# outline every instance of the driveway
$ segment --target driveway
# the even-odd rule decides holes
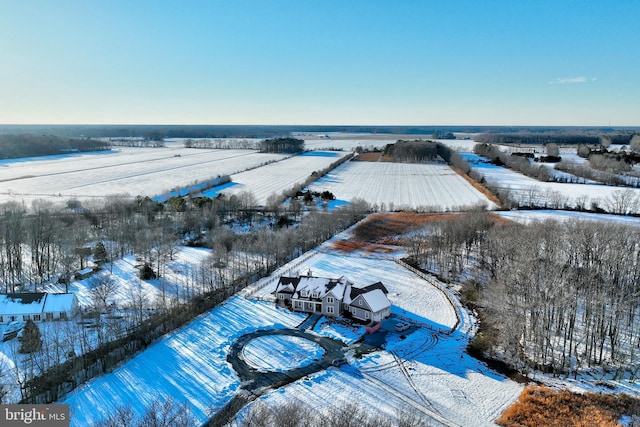
[[[290,383],[313,373],[331,367],[333,360],[344,357],[345,344],[335,339],[319,336],[295,329],[276,329],[274,330],[260,330],[241,336],[230,348],[227,359],[239,376],[242,383],[241,387],[249,392],[253,392],[263,387],[276,388]],[[257,370],[245,362],[242,356],[243,349],[251,340],[265,336],[290,336],[303,338],[315,343],[324,349],[324,353],[321,359],[305,366],[294,368],[286,372],[263,372]]]

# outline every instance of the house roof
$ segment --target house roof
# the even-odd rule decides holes
[[[309,275],[295,277],[288,277],[284,276],[280,277],[279,282],[274,293],[292,293],[294,298],[300,298],[302,292],[308,292],[308,297],[303,298],[323,299],[329,292],[341,301],[347,290],[351,284],[345,277],[335,278],[328,278],[316,277]],[[291,292],[290,287],[293,287],[293,292]],[[315,294],[315,298],[311,296]]]
[[[361,293],[362,297],[370,308],[372,312],[378,312],[385,309],[391,307],[391,304],[384,293],[381,289],[374,289],[370,291],[362,294]]]
[[[74,303],[75,295],[71,293],[56,294],[40,293],[10,293],[8,294],[0,294],[0,315],[18,315],[39,314],[49,312],[54,312],[71,311]]]
[[[68,312],[73,309],[74,301],[76,298],[75,294],[71,293],[63,293],[59,294],[47,294],[44,307],[44,312]]]
[[[334,290],[337,286],[341,284],[339,279],[322,278],[310,276],[301,276],[297,287],[296,288],[296,297],[300,297],[302,292],[306,291],[309,292],[309,296],[316,294],[315,298],[321,299],[330,291],[337,295]],[[335,290],[339,293],[338,289]]]
[[[281,276],[274,292],[272,293],[291,293],[295,292],[295,290],[301,277],[293,277]]]
[[[353,300],[359,295],[378,289],[382,291],[385,295],[388,294],[388,291],[381,281],[374,283],[365,287],[352,287],[350,294],[350,299]]]
[[[46,294],[44,293],[10,293],[8,294],[0,294],[0,315],[12,315],[35,314],[42,313],[44,306]]]

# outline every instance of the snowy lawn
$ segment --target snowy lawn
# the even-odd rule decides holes
[[[211,413],[217,411],[232,398],[240,386],[239,380],[226,358],[230,346],[239,336],[258,329],[281,328],[293,328],[305,318],[301,315],[278,309],[271,303],[251,301],[235,296],[210,312],[200,317],[186,327],[164,338],[113,372],[93,380],[73,392],[60,403],[71,404],[71,425],[79,427],[90,426],[114,413],[117,408],[129,406],[140,416],[156,398],[171,397],[181,404],[185,402],[198,422],[204,423]],[[253,351],[264,354],[270,351],[268,347],[256,346]]]
[[[289,269],[287,265],[278,271],[284,272],[289,270],[288,274],[296,275],[296,271],[306,272],[311,269],[313,276],[324,277],[334,277],[345,276],[357,286],[364,286],[381,281],[389,292],[388,297],[392,304],[392,313],[398,316],[409,318],[415,321],[430,325],[434,328],[447,330],[455,326],[457,319],[455,311],[443,293],[416,275],[387,257],[376,257],[369,253],[356,251],[351,253],[345,253],[335,250],[330,252],[319,252],[301,262],[295,260],[290,264],[296,267]],[[271,294],[275,289],[278,280],[265,280],[268,284],[255,292],[252,296],[268,299],[274,298]]]
[[[110,296],[109,301],[120,307],[128,305],[140,292],[144,295],[144,299],[151,305],[156,301],[161,300],[164,294],[167,301],[177,298],[184,299],[188,287],[193,280],[191,276],[197,271],[201,263],[212,251],[203,248],[182,247],[176,252],[172,260],[168,262],[161,278],[147,281],[139,279],[138,263],[133,255],[129,255],[115,261],[111,264],[105,264],[102,271],[98,272],[94,277],[72,282],[69,286],[69,292],[75,293],[82,308],[92,305],[91,292],[95,278],[106,276],[112,278],[116,284],[114,293]],[[45,291],[54,293],[65,292],[65,286],[55,283],[46,286]]]
[[[492,372],[482,364],[464,353],[466,338],[461,335],[439,340],[434,347],[423,347],[431,333],[428,329],[422,328],[412,333],[403,341],[385,351],[365,355],[360,359],[349,357],[349,365],[320,372],[266,395],[260,400],[269,405],[280,405],[292,402],[300,402],[316,411],[330,411],[348,404],[357,404],[370,413],[392,418],[402,411],[412,411],[419,414],[426,425],[491,426],[497,417],[516,400],[522,389],[521,385]]]
[[[325,242],[319,252],[308,254],[281,268],[280,273],[312,270],[313,274],[319,276],[345,275],[356,284],[369,284],[380,279],[389,290],[394,317],[402,316],[412,324],[411,329],[401,334],[395,332],[393,327],[398,320],[392,319],[383,321],[386,338],[385,349],[356,358],[353,351],[347,352],[349,365],[317,373],[271,393],[260,399],[266,404],[279,405],[291,402],[299,402],[318,411],[330,411],[348,404],[361,405],[366,411],[393,418],[402,410],[415,411],[428,425],[489,426],[509,406],[518,398],[522,386],[490,370],[482,363],[468,356],[465,351],[469,338],[475,328],[473,319],[464,310],[460,311],[462,319],[455,331],[450,330],[456,323],[455,309],[440,290],[399,265],[389,256],[375,256],[366,252],[341,253],[337,251],[329,253]],[[363,333],[362,327],[349,327],[338,321],[326,320],[315,325],[314,332],[352,342]],[[274,279],[255,284],[257,290],[249,292],[257,297],[268,298],[275,285]]]
[[[243,347],[242,354],[245,362],[256,370],[262,372],[285,372],[291,369],[309,365],[315,360],[321,358],[324,353],[324,349],[317,344],[302,337],[286,336],[264,336],[253,339]]]

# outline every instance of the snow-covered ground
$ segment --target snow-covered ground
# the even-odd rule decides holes
[[[500,216],[521,223],[529,223],[533,221],[556,220],[562,220],[573,219],[595,221],[613,221],[626,224],[640,226],[640,217],[617,215],[600,214],[574,211],[552,210],[514,210],[512,211],[503,211],[495,212]]]
[[[349,201],[359,198],[376,205],[382,210],[417,209],[443,211],[455,211],[461,208],[482,204],[491,209],[495,208],[495,204],[444,163],[440,164],[431,163],[427,164],[351,161],[335,169],[324,177],[310,185],[310,189],[321,192],[326,190],[334,194],[338,200]]]
[[[523,386],[491,371],[483,364],[465,354],[464,349],[474,328],[473,320],[459,306],[453,307],[444,292],[393,261],[404,252],[378,254],[365,252],[337,253],[331,250],[330,242],[277,270],[273,278],[285,272],[309,271],[318,276],[346,276],[356,284],[369,284],[381,280],[389,290],[393,315],[407,319],[414,325],[404,339],[394,332],[388,332],[386,349],[356,358],[352,350],[346,353],[349,365],[327,369],[266,394],[263,398],[269,403],[299,400],[318,410],[327,410],[342,403],[357,403],[384,415],[395,416],[399,408],[411,408],[438,425],[488,425],[517,398]],[[268,298],[277,281],[266,278],[176,332],[166,337],[113,372],[93,380],[73,392],[61,402],[72,405],[72,426],[88,426],[112,413],[118,407],[129,406],[139,415],[154,399],[171,397],[179,403],[186,403],[198,422],[203,422],[231,399],[242,385],[225,357],[231,345],[241,335],[260,329],[295,327],[304,319],[304,315],[277,308]],[[262,340],[255,340],[245,347],[244,357],[259,370],[283,370],[283,353],[299,367],[320,356],[321,348],[287,337],[269,337]],[[340,339],[349,346],[360,337],[364,328],[323,320],[314,327],[314,333]],[[456,313],[464,317],[459,323]]]
[[[289,311],[276,309],[274,304],[248,300],[236,295],[209,313],[201,316],[184,328],[167,336],[114,371],[85,384],[61,401],[71,406],[71,425],[79,427],[90,426],[112,414],[120,407],[130,407],[140,416],[155,399],[171,397],[179,404],[186,403],[195,418],[200,422],[206,421],[211,413],[217,411],[232,398],[240,386],[239,379],[225,358],[232,343],[243,334],[259,329],[278,328],[292,328],[302,321],[303,316]],[[256,346],[253,352],[270,353],[270,347]]]
[[[542,200],[548,200],[548,204],[552,204],[558,200],[562,206],[565,200],[571,206],[575,206],[579,200],[588,208],[593,203],[605,208],[615,196],[615,192],[628,191],[633,193],[636,198],[640,197],[640,189],[615,187],[591,183],[582,184],[543,182],[539,181],[507,168],[490,164],[484,159],[474,154],[468,153],[461,153],[475,171],[484,176],[488,184],[492,184],[502,189],[509,189],[514,197],[520,200],[524,203],[528,203],[531,199]]]
[[[186,299],[185,293],[202,292],[198,289],[192,289],[198,281],[192,276],[199,271],[200,263],[210,254],[210,250],[200,248],[182,247],[175,253],[173,260],[168,262],[162,278],[149,281],[139,280],[134,256],[129,256],[115,261],[112,265],[107,263],[102,270],[92,277],[71,282],[68,291],[77,295],[82,314],[70,321],[43,322],[38,325],[46,346],[53,341],[63,343],[61,347],[78,354],[94,349],[98,345],[94,318],[84,319],[84,312],[92,306],[91,288],[95,286],[94,280],[102,276],[111,278],[115,285],[107,300],[108,305],[114,303],[115,311],[103,319],[105,323],[110,323],[106,328],[121,331],[128,326],[127,316],[134,315],[127,307],[142,300],[145,306],[152,307],[165,295],[167,303],[174,298]],[[20,400],[19,384],[16,376],[15,361],[23,361],[27,356],[18,353],[19,344],[17,338],[4,342],[0,342],[0,381],[8,395],[4,398],[4,402],[14,403]],[[58,293],[67,291],[64,286],[56,283],[47,285],[43,291]],[[53,348],[45,351],[52,360],[61,357],[61,363],[66,357],[66,353],[61,356],[59,350]],[[0,325],[0,335],[7,327]]]
[[[224,189],[214,188],[202,194],[214,198],[218,193],[235,194],[245,191],[253,193],[259,205],[265,205],[268,197],[273,194],[277,195],[299,183],[304,182],[312,173],[326,168],[350,152],[339,152],[311,151],[274,163],[232,175],[232,183],[225,185]]]
[[[163,291],[167,299],[176,298],[176,293],[182,300],[189,283],[195,281],[191,275],[196,274],[201,262],[211,253],[209,249],[188,247],[182,247],[173,255],[173,260],[168,261],[161,278],[147,281],[139,279],[138,263],[133,255],[128,255],[121,259],[116,260],[113,264],[106,264],[103,269],[94,276],[83,280],[74,281],[70,283],[68,291],[76,294],[81,307],[87,307],[91,305],[91,288],[96,277],[105,276],[112,278],[115,282],[115,290],[108,300],[119,306],[126,306],[130,301],[133,295],[141,291],[150,305],[163,297]],[[44,291],[56,293],[65,292],[65,286],[57,283],[47,285]]]
[[[57,202],[65,202],[71,198],[83,200],[112,194],[145,195],[152,196],[164,193],[176,187],[186,186],[195,182],[208,180],[220,175],[229,175],[285,158],[282,154],[259,153],[254,150],[226,150],[188,149],[174,145],[161,148],[141,148],[119,147],[105,152],[76,153],[53,156],[0,160],[0,202],[15,201],[30,203],[33,199],[47,199]]]
[[[381,281],[389,291],[388,297],[392,304],[392,313],[398,316],[409,318],[413,321],[420,322],[437,330],[448,330],[454,327],[457,321],[456,312],[442,292],[397,263],[387,254],[380,256],[364,252],[358,252],[346,253],[334,250],[328,251],[323,250],[308,257],[304,257],[304,261],[297,260],[283,267],[270,277],[263,279],[255,284],[256,292],[249,288],[252,297],[267,299],[274,299],[271,294],[275,289],[279,275],[295,275],[298,271],[306,273],[310,270],[314,276],[323,277],[334,277],[345,276],[357,286],[364,286]],[[291,270],[291,265],[296,265]]]

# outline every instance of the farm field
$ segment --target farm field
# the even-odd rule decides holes
[[[268,162],[280,160],[287,157],[281,154],[259,153],[254,150],[217,150],[189,149],[172,146],[160,148],[139,148],[119,147],[109,151],[6,160],[0,161],[0,202],[15,201],[30,203],[34,199],[46,199],[56,202],[65,202],[71,198],[82,200],[114,194],[143,195],[154,196],[166,192],[175,187],[186,186],[195,182],[208,180],[220,175],[229,175],[262,165]]]
[[[493,210],[496,206],[446,164],[424,164],[377,162],[356,162],[352,161],[337,168],[322,178],[310,185],[310,189],[317,191],[330,191],[340,200],[348,201],[359,198],[376,205],[382,210],[397,210],[401,209],[441,211],[456,211],[462,208],[477,205],[484,205]]]
[[[560,205],[555,207],[560,208],[564,207],[565,202],[570,206],[575,206],[577,201],[582,201],[588,208],[593,203],[606,207],[614,197],[616,192],[631,191],[637,199],[640,195],[640,189],[616,187],[600,184],[588,183],[584,184],[543,182],[531,178],[507,168],[488,163],[483,158],[471,153],[461,153],[475,171],[484,176],[488,184],[492,184],[501,189],[509,189],[514,197],[518,200],[527,203],[532,199],[537,200],[547,200],[550,205],[555,203]],[[631,213],[640,213],[640,207],[636,207],[636,211]]]
[[[228,195],[235,194],[245,191],[250,191],[256,197],[258,205],[265,205],[268,197],[273,194],[279,194],[291,188],[297,183],[302,183],[314,172],[328,167],[334,162],[349,154],[349,151],[341,152],[311,151],[257,168],[231,175],[232,182],[221,190],[216,187],[202,193],[206,196],[214,197],[220,192]]]

